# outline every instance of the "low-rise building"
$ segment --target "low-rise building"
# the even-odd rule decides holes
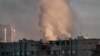
[[[97,49],[96,48],[96,45],[99,43],[100,39],[74,39],[64,40],[50,41],[46,43],[44,43],[41,41],[28,40],[24,39],[25,40],[19,40],[19,42],[7,42],[9,43],[1,42],[0,45],[0,56],[92,56],[93,52],[93,50]]]

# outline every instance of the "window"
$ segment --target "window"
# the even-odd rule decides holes
[[[3,56],[6,54],[4,52],[1,53],[2,55]]]
[[[56,54],[59,55],[60,54],[60,50],[56,50]]]
[[[54,51],[53,51],[55,55],[56,53],[55,49]]]
[[[59,41],[58,42],[57,40],[56,45],[59,45]]]
[[[47,54],[50,54],[50,50],[49,51],[48,49]]]
[[[51,55],[52,54],[55,52],[51,51]]]
[[[13,51],[12,54],[13,55],[15,55]]]
[[[65,41],[62,41],[61,44],[64,45],[65,45]]]
[[[4,48],[4,46],[1,46],[1,48]]]
[[[74,55],[76,53],[74,49],[72,52]]]
[[[6,52],[6,55],[9,55],[9,52]]]
[[[68,40],[67,42],[68,46],[70,43]]]
[[[50,44],[53,44],[52,40],[51,42],[50,40]]]
[[[20,53],[18,52],[16,52],[16,55],[20,55]]]
[[[25,53],[28,55],[30,55],[30,52]]]
[[[90,44],[92,44],[92,42],[87,43]]]
[[[34,55],[34,51],[31,51],[31,55]]]
[[[70,52],[72,51],[68,51],[68,54],[72,53]]]
[[[65,52],[66,51],[62,50],[62,54],[65,54]]]
[[[23,55],[24,55],[24,52],[20,53]]]
[[[30,45],[32,46],[36,45],[34,44],[34,43]]]

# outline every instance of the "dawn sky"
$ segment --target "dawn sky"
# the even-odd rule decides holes
[[[36,40],[40,39],[40,35],[41,37],[38,24],[39,18],[39,12],[40,14],[39,6],[37,0],[0,0],[0,24],[9,24],[13,25],[16,29],[17,33],[17,37],[16,40],[21,39],[24,37],[23,35],[27,35],[25,36],[28,37],[28,39],[36,39]],[[76,31],[75,29],[76,33],[76,36],[82,34],[79,32],[83,32],[83,34],[88,34],[89,38],[100,38],[100,21],[99,23],[100,19],[100,0],[71,0],[70,4],[72,9],[74,12],[76,19],[77,24],[76,24],[77,26],[75,27]],[[33,37],[30,36],[35,36]]]

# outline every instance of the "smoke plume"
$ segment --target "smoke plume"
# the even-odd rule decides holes
[[[69,39],[69,37],[71,37],[70,31],[72,24],[72,17],[70,9],[69,2],[67,1],[66,3],[66,0],[39,0],[41,12],[40,17],[40,23],[41,31],[43,34],[44,39],[47,41],[53,40],[57,40],[58,38],[61,39]]]

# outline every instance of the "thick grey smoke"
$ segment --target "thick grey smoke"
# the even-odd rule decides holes
[[[60,39],[69,39],[69,37],[71,37],[70,31],[72,24],[72,20],[73,22],[71,13],[70,9],[68,0],[66,3],[66,0],[39,0],[40,4],[41,11],[40,20],[41,31],[42,31],[44,39],[48,41],[49,40],[57,40],[58,36]]]

